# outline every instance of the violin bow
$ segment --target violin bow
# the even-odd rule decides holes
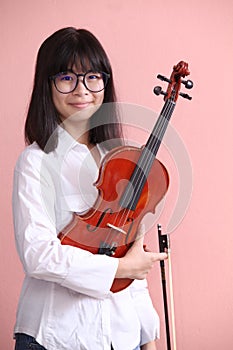
[[[166,251],[168,255],[168,260],[167,258],[168,263],[169,285],[170,307],[171,323],[172,333],[172,337],[173,349],[176,350],[176,342],[175,321],[174,304],[173,291],[172,272],[171,261],[171,257],[170,238],[168,234],[162,234],[162,228],[160,224],[157,225],[159,244],[159,249],[161,253]],[[164,312],[165,320],[166,334],[167,346],[167,350],[171,350],[170,324],[169,317],[169,312],[167,294],[167,290],[165,262],[160,260],[161,279],[163,295]]]

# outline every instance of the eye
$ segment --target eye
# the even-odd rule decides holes
[[[86,78],[89,80],[97,80],[102,79],[102,74],[97,72],[98,73],[89,72],[91,73],[88,73]]]
[[[73,81],[74,79],[75,78],[71,75],[65,74],[67,75],[63,74],[58,77],[60,81]]]
[[[70,76],[65,76],[60,79],[62,80],[68,80],[66,81],[72,80],[72,77]]]
[[[67,83],[71,83],[76,80],[76,76],[71,72],[70,72],[64,71],[66,72],[61,72],[57,74],[55,78],[57,83],[59,82],[63,83],[61,82]]]

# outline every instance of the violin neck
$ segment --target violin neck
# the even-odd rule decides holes
[[[151,152],[155,158],[159,149],[161,143],[168,126],[170,120],[175,107],[175,102],[168,99],[165,103],[163,108],[151,133],[145,146],[146,152]]]
[[[135,210],[140,197],[141,193],[146,182],[153,163],[158,151],[164,135],[167,128],[173,112],[175,107],[175,103],[173,100],[167,99],[152,131],[145,146],[142,151],[128,184],[120,200],[120,206],[131,210]],[[131,194],[133,189],[133,195]]]

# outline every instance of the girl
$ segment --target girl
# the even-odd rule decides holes
[[[38,53],[33,90],[25,125],[25,138],[28,145],[17,161],[14,177],[13,204],[14,224],[17,249],[25,272],[25,277],[19,302],[14,333],[16,341],[15,350],[37,349],[58,350],[113,350],[156,349],[154,340],[158,337],[159,327],[158,316],[152,305],[148,292],[145,277],[155,262],[167,258],[165,253],[144,252],[142,239],[138,239],[123,258],[113,258],[105,254],[93,254],[88,251],[68,245],[62,245],[58,233],[71,221],[74,212],[83,213],[95,203],[97,191],[93,184],[98,175],[98,169],[101,159],[108,150],[122,142],[122,133],[114,102],[116,102],[112,70],[107,56],[98,40],[86,29],[64,28],[56,32],[44,41]],[[135,280],[130,286],[117,293],[112,293],[110,289],[115,278],[126,278]]]

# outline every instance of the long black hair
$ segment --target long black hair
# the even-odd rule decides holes
[[[94,144],[109,140],[120,140],[122,136],[121,123],[120,125],[116,105],[116,97],[113,79],[112,69],[106,53],[97,38],[90,32],[84,29],[77,29],[72,27],[68,27],[59,30],[54,33],[43,42],[38,52],[35,71],[34,84],[25,124],[25,140],[28,145],[36,141],[40,148],[48,153],[56,148],[57,142],[56,130],[61,121],[53,103],[52,97],[50,77],[75,65],[79,67],[84,71],[90,69],[94,71],[101,71],[111,74],[105,90],[103,103],[108,104],[107,113],[105,108],[104,117],[101,113],[101,107],[91,118],[89,136],[90,143]],[[97,122],[101,115],[101,122]]]

